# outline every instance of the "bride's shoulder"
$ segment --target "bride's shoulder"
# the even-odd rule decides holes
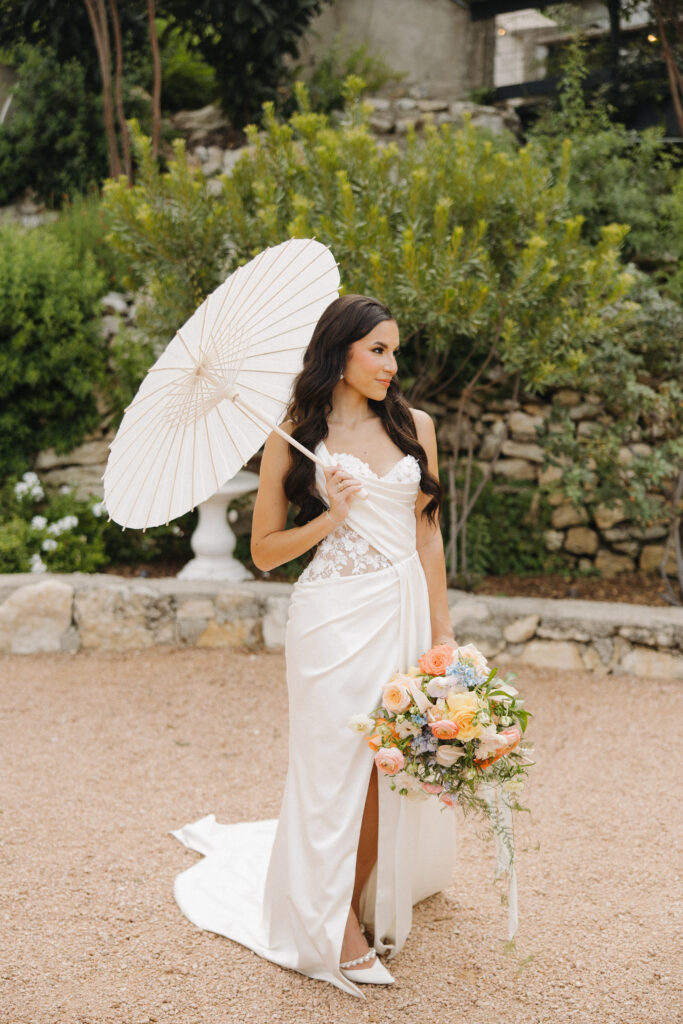
[[[409,407],[410,412],[413,417],[418,438],[422,443],[422,438],[430,438],[435,431],[434,420],[430,414],[423,410]]]

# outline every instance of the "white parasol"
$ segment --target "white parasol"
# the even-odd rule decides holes
[[[339,272],[329,248],[312,239],[292,239],[265,251],[230,275],[201,305],[177,333],[147,375],[127,410],[112,444],[104,477],[104,502],[110,518],[126,527],[145,528],[170,522],[212,495],[247,463],[273,430],[321,466],[323,461],[276,425],[290,401],[292,382],[301,369],[313,328],[325,308],[338,296]]]

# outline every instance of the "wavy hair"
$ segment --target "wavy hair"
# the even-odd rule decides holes
[[[290,435],[311,451],[328,435],[327,418],[332,409],[332,392],[345,368],[349,348],[356,341],[366,336],[379,322],[395,320],[388,307],[372,297],[348,294],[336,299],[326,308],[318,321],[304,356],[302,369],[294,381],[292,396],[285,418],[295,423]],[[426,453],[418,441],[413,416],[395,375],[383,400],[368,399],[368,405],[380,418],[387,433],[403,453],[415,457],[421,469],[420,489],[432,497],[422,512],[433,524],[442,499],[442,488],[439,480],[428,469]],[[283,482],[286,498],[299,509],[294,521],[294,525],[303,525],[326,509],[315,488],[315,463],[290,445],[291,466]]]

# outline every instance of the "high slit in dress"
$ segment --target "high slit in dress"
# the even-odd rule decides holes
[[[198,927],[227,936],[277,964],[330,983],[356,996],[365,994],[339,970],[340,953],[354,885],[358,841],[373,759],[365,740],[346,726],[350,716],[369,712],[380,703],[383,683],[396,671],[406,671],[431,644],[429,594],[416,544],[415,507],[421,471],[413,456],[404,456],[381,478],[351,453],[329,452],[322,441],[315,450],[326,465],[338,463],[364,483],[368,499],[355,498],[346,519],[319,544],[315,555],[293,586],[286,627],[285,650],[289,708],[288,770],[279,819],[220,825],[212,814],[170,833],[204,857],[175,878],[174,894],[181,911]],[[454,872],[456,847],[455,815],[436,800],[413,800],[400,796],[380,777],[378,791],[378,856],[360,900],[360,919],[372,936],[375,949],[391,959],[400,951],[410,931],[413,904],[448,886]],[[316,464],[315,481],[321,500],[328,503],[324,471]]]

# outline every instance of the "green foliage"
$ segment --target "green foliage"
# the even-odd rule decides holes
[[[18,68],[19,80],[14,89],[11,116],[0,128],[0,204],[8,203],[28,186],[34,189],[40,198],[52,205],[59,205],[66,194],[85,191],[104,177],[108,166],[105,142],[101,124],[101,105],[99,99],[87,88],[83,68],[75,59],[59,64],[53,51],[23,47],[19,50],[22,61]]]
[[[350,74],[358,76],[365,82],[365,91],[374,92],[391,82],[397,82],[405,77],[405,73],[397,71],[391,67],[383,57],[371,54],[366,44],[362,44],[353,50],[344,45],[341,35],[336,35],[327,50],[317,58],[310,73],[305,76],[311,109],[325,114],[344,106],[345,98],[344,83]]]
[[[188,165],[183,139],[173,142],[175,159],[169,162],[167,173],[162,173],[151,154],[150,140],[142,136],[136,123],[131,121],[132,138],[139,163],[138,177],[131,189],[123,176],[118,181],[108,180],[104,187],[103,204],[111,229],[108,239],[131,268],[131,275],[143,282],[144,292],[138,311],[138,324],[148,340],[162,348],[201,302],[226,276],[231,248],[226,232],[225,204],[210,194],[202,174]]]
[[[671,273],[683,255],[683,235],[676,220],[678,205],[671,200],[672,188],[683,194],[683,170],[676,168],[672,153],[662,142],[663,131],[655,128],[636,133],[613,120],[614,111],[598,97],[588,102],[583,92],[587,71],[583,42],[577,39],[569,49],[560,87],[558,108],[546,114],[532,130],[530,137],[545,150],[550,165],[558,176],[562,174],[561,140],[571,138],[571,150],[567,181],[567,199],[569,212],[584,217],[583,230],[585,237],[594,243],[598,241],[603,227],[614,222],[630,224],[630,230],[624,241],[624,255],[646,266],[660,265],[664,277]]]
[[[287,58],[296,58],[300,39],[313,18],[328,0],[206,0],[200,6],[193,0],[165,0],[158,12],[192,34],[193,45],[215,71],[223,108],[235,127],[239,128],[259,116],[262,102],[275,98],[279,87],[288,77]]]
[[[183,109],[194,109],[202,107],[213,101],[217,95],[216,73],[198,53],[192,51],[191,37],[179,28],[169,25],[160,20],[157,25],[160,36],[160,52],[162,67],[162,108],[166,111],[177,111]]]
[[[9,480],[0,490],[0,573],[19,572],[97,572],[110,565],[161,560],[185,561],[192,555],[189,539],[196,523],[196,513],[189,513],[169,527],[161,527],[146,531],[124,531],[115,523],[108,521],[102,502],[95,495],[86,500],[77,497],[74,489],[67,486],[44,489],[34,473],[26,472],[21,480]]]
[[[43,231],[68,247],[80,263],[90,254],[101,276],[103,292],[125,288],[124,281],[135,286],[139,283],[123,256],[106,239],[111,227],[97,190],[92,190],[86,195],[75,195],[64,203],[56,221],[38,230]]]
[[[105,370],[105,349],[95,321],[103,283],[90,255],[81,260],[70,249],[49,234],[4,227],[0,232],[0,481],[23,468],[37,451],[52,445],[60,452],[68,451],[81,441],[85,433],[99,421],[92,389]]]

